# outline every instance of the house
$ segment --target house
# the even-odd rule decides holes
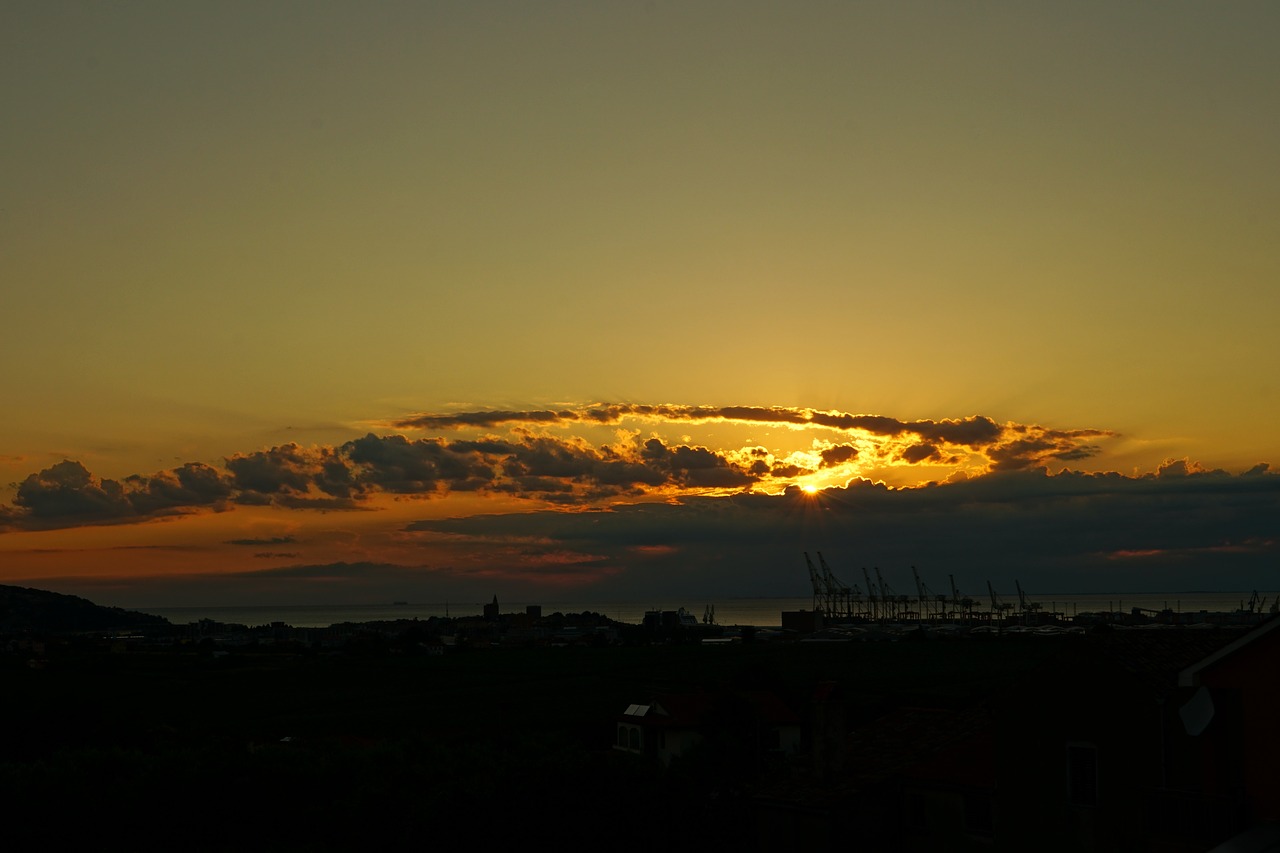
[[[801,742],[801,719],[773,694],[761,692],[695,692],[659,694],[645,704],[630,704],[617,719],[614,749],[656,758],[665,766],[704,743],[711,749],[726,750],[759,764],[797,752]]]
[[[1198,731],[1197,737],[1203,738],[1214,729],[1216,736],[1202,741],[1199,785],[1226,795],[1236,794],[1251,822],[1280,822],[1280,617],[1273,618],[1179,672],[1177,681],[1181,692],[1196,691],[1178,710],[1185,728]],[[1232,749],[1239,751],[1234,755],[1220,753]]]
[[[1023,686],[998,712],[997,778],[1004,782],[996,798],[999,819],[1014,833],[1037,827],[1059,837],[1059,849],[1156,849],[1170,852],[1207,850],[1261,822],[1280,820],[1280,736],[1274,731],[1280,715],[1280,621],[1275,618],[1249,631],[1178,628],[1105,632],[1089,641],[1057,675]]]
[[[1211,850],[1236,838],[1272,831],[1280,817],[1280,618],[1248,630],[1177,627],[1109,630],[1052,640],[1024,636],[974,642],[973,654],[997,654],[1011,643],[1057,643],[1054,656],[978,700],[957,706],[930,708],[890,702],[883,716],[851,722],[841,736],[830,729],[842,716],[828,708],[839,694],[827,686],[816,697],[811,742],[816,750],[808,774],[796,772],[758,794],[756,816],[762,844],[770,849],[820,851],[860,843],[868,849],[914,851],[938,850],[1153,851],[1180,853]]]
[[[783,851],[870,850],[989,850],[992,836],[992,798],[995,786],[988,710],[982,707],[962,709],[905,706],[854,727],[838,743],[829,735],[820,735],[818,727],[830,728],[826,721],[843,719],[839,694],[824,685],[815,694],[812,774],[795,774],[776,785],[764,787],[756,798],[755,816],[762,849]]]

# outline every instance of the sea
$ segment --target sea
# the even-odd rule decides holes
[[[149,607],[135,609],[163,617],[175,624],[186,624],[205,619],[226,623],[259,626],[280,622],[295,627],[325,627],[336,624],[482,615],[483,602],[391,602],[371,604]],[[685,609],[701,623],[709,615],[717,625],[775,627],[781,624],[781,612],[816,609],[812,596],[771,598],[729,598],[692,601],[670,601],[659,599],[644,601],[500,601],[502,613],[524,612],[529,605],[540,606],[542,614],[595,612],[621,623],[640,624],[646,611]],[[1134,607],[1150,611],[1171,610],[1178,612],[1229,612],[1248,608],[1253,592],[1186,591],[1149,593],[1058,593],[1027,596],[1044,611],[1072,617],[1084,613],[1130,613]],[[1258,593],[1266,610],[1277,600],[1278,592]],[[975,610],[989,610],[989,599],[975,597]],[[1017,606],[1017,598],[1003,597],[1004,601]]]

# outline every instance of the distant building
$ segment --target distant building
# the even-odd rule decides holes
[[[682,607],[675,611],[646,611],[643,618],[644,627],[650,629],[693,628],[698,627],[699,623],[696,617]]]
[[[824,627],[822,611],[814,611],[800,610],[798,611],[781,611],[781,627],[785,630],[792,630],[804,634],[810,634],[819,631]]]
[[[496,621],[499,617],[499,606],[497,596],[494,595],[492,602],[483,606],[483,618],[492,621]]]

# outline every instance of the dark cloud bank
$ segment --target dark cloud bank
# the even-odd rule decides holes
[[[795,488],[781,495],[692,496],[673,503],[634,503],[587,511],[552,510],[414,522],[404,532],[431,547],[445,541],[466,565],[400,566],[374,562],[290,566],[220,575],[156,579],[129,591],[129,601],[229,600],[319,603],[336,600],[379,601],[408,597],[418,601],[478,602],[496,594],[507,600],[651,601],[655,606],[696,605],[729,597],[805,596],[810,592],[802,552],[821,551],[843,580],[863,586],[861,569],[879,569],[898,593],[913,594],[912,565],[935,592],[948,590],[950,574],[965,594],[983,598],[988,580],[1009,596],[1016,580],[1034,594],[1275,589],[1280,548],[1280,477],[1261,466],[1241,475],[1193,471],[1176,461],[1149,477],[1017,471],[915,489],[892,489],[865,481],[810,496]]]
[[[285,445],[229,457],[222,468],[197,463],[117,481],[96,476],[75,461],[60,462],[20,482],[13,507],[0,508],[0,527],[13,530],[127,523],[254,504],[313,511],[366,509],[375,494],[424,499],[465,491],[531,498],[560,509],[416,523],[403,533],[433,548],[449,547],[491,578],[577,577],[582,594],[642,598],[658,589],[677,596],[789,595],[808,591],[801,552],[821,550],[848,583],[860,580],[860,567],[880,567],[899,591],[910,591],[910,566],[917,565],[932,587],[946,589],[948,573],[970,594],[983,590],[987,579],[1007,590],[1016,577],[1032,588],[1065,592],[1275,587],[1280,525],[1280,478],[1262,464],[1238,476],[1174,461],[1145,476],[1046,471],[1098,453],[1095,443],[1108,432],[998,423],[986,417],[911,422],[878,416],[760,407],[592,406],[556,411],[490,412],[416,416],[397,423],[401,428],[508,428],[508,434],[450,439],[371,434],[338,446]],[[763,448],[717,449],[639,437],[597,445],[571,434],[547,434],[541,428],[578,424],[613,425],[629,419],[680,422],[738,421],[837,431],[816,453],[815,471],[857,461],[878,465],[984,459],[985,475],[903,490],[860,481],[810,497],[792,488],[782,495],[763,493],[810,470],[775,459]],[[396,567],[345,563],[330,588],[337,594],[376,570],[381,584]],[[229,545],[257,548],[251,558],[290,558],[292,538],[227,540]],[[415,583],[466,581],[465,574],[415,568]],[[303,580],[275,568],[254,577]]]
[[[1243,589],[1275,587],[1280,544],[1280,478],[1261,469],[1235,477],[1220,472],[1188,473],[1180,462],[1143,478],[1031,471],[1001,473],[952,484],[897,490],[865,482],[811,496],[794,489],[781,496],[752,494],[721,498],[689,497],[676,504],[641,504],[583,513],[544,512],[417,522],[411,529],[425,535],[441,533],[467,537],[478,550],[504,540],[542,539],[547,545],[593,555],[598,566],[625,569],[601,581],[600,590],[631,598],[656,589],[696,596],[805,594],[808,585],[801,552],[821,550],[846,582],[861,584],[861,568],[879,567],[901,593],[914,592],[909,568],[916,565],[932,588],[948,589],[948,574],[968,593],[984,592],[986,579],[1008,590],[1016,579],[1037,590],[1065,592]]]

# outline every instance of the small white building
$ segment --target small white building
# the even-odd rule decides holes
[[[723,734],[733,727],[740,736],[745,729],[750,731],[750,737],[742,738],[743,748],[781,755],[791,755],[798,751],[801,741],[800,718],[771,693],[744,693],[718,694],[700,693],[662,694],[645,704],[630,704],[617,719],[614,749],[656,757],[664,766],[711,736]]]

